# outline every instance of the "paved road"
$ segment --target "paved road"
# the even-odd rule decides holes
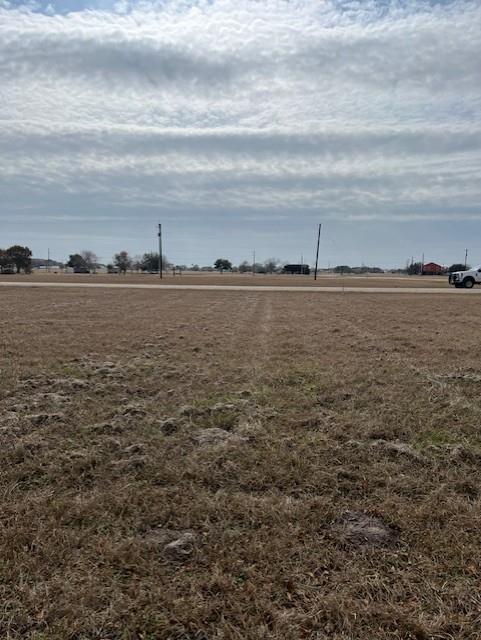
[[[21,282],[6,281],[0,283],[0,287],[35,288],[47,287],[64,288],[95,288],[128,289],[172,290],[243,291],[270,292],[274,291],[283,292],[336,293],[400,294],[430,294],[443,295],[447,294],[466,295],[481,294],[481,287],[469,290],[450,288],[420,288],[413,287],[409,288],[393,287],[342,287],[334,286],[330,287],[320,286],[276,286],[268,285],[264,286],[216,285],[190,285],[136,284],[122,283],[118,284],[106,283],[75,283],[35,282],[31,281]]]

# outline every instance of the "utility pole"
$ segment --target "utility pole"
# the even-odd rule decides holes
[[[256,253],[254,248],[253,255],[253,260],[252,271],[252,275],[255,276],[255,271],[256,257]]]
[[[424,253],[422,254],[421,269],[421,275],[424,275]]]
[[[47,266],[47,272],[50,272],[50,250],[48,247],[48,251]]]
[[[468,249],[466,249],[465,252],[465,271],[467,268],[467,263],[468,253]]]
[[[161,280],[163,277],[163,264],[162,266],[163,261],[162,250],[162,226],[159,222],[158,228],[159,250],[159,276]]]
[[[318,234],[317,245],[316,256],[315,269],[314,280],[317,280],[318,264],[319,254],[320,242],[321,228],[322,224],[320,223],[318,227]]]

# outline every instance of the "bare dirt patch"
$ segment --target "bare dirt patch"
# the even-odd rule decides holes
[[[385,523],[379,518],[370,516],[366,514],[353,511],[348,511],[342,515],[341,521],[336,528],[341,539],[348,543],[380,547],[386,547],[395,545],[399,539],[399,533],[397,529]]]

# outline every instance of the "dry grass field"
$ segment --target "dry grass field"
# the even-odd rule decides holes
[[[308,276],[275,274],[271,275],[228,273],[199,273],[187,272],[173,277],[172,272],[166,273],[161,281],[158,274],[143,274],[129,273],[125,275],[111,275],[99,273],[86,275],[67,273],[50,273],[36,272],[30,275],[16,275],[12,276],[0,275],[0,281],[24,282],[28,281],[37,282],[68,283],[77,282],[96,283],[165,284],[188,285],[200,285],[275,286],[285,286],[380,287],[390,287],[409,288],[413,287],[440,288],[449,288],[447,276],[411,276],[386,274],[354,275],[319,274],[315,282],[313,275]]]
[[[0,412],[0,510],[1,638],[32,640],[293,640],[477,639],[481,638],[481,375],[480,306],[476,298],[285,293],[13,289],[1,291]]]

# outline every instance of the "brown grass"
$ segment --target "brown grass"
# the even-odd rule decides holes
[[[270,285],[285,286],[382,287],[411,288],[409,287],[444,288],[449,288],[447,276],[409,276],[388,274],[352,275],[320,274],[315,282],[313,275],[308,276],[275,274],[271,275],[265,274],[253,274],[225,273],[201,273],[187,272],[173,277],[172,272],[165,273],[161,282],[158,275],[129,273],[125,275],[116,274],[112,275],[99,273],[86,275],[69,273],[63,274],[36,272],[29,275],[0,275],[0,281],[71,282],[154,284],[167,284],[186,285],[193,284],[212,285],[263,286]]]
[[[292,293],[77,290],[2,290],[0,406],[1,476],[0,531],[2,598],[0,637],[30,639],[155,639],[168,640],[268,639],[351,640],[480,638],[480,572],[481,356],[479,304],[475,298],[315,294]],[[227,435],[219,441],[209,429],[222,429]]]

